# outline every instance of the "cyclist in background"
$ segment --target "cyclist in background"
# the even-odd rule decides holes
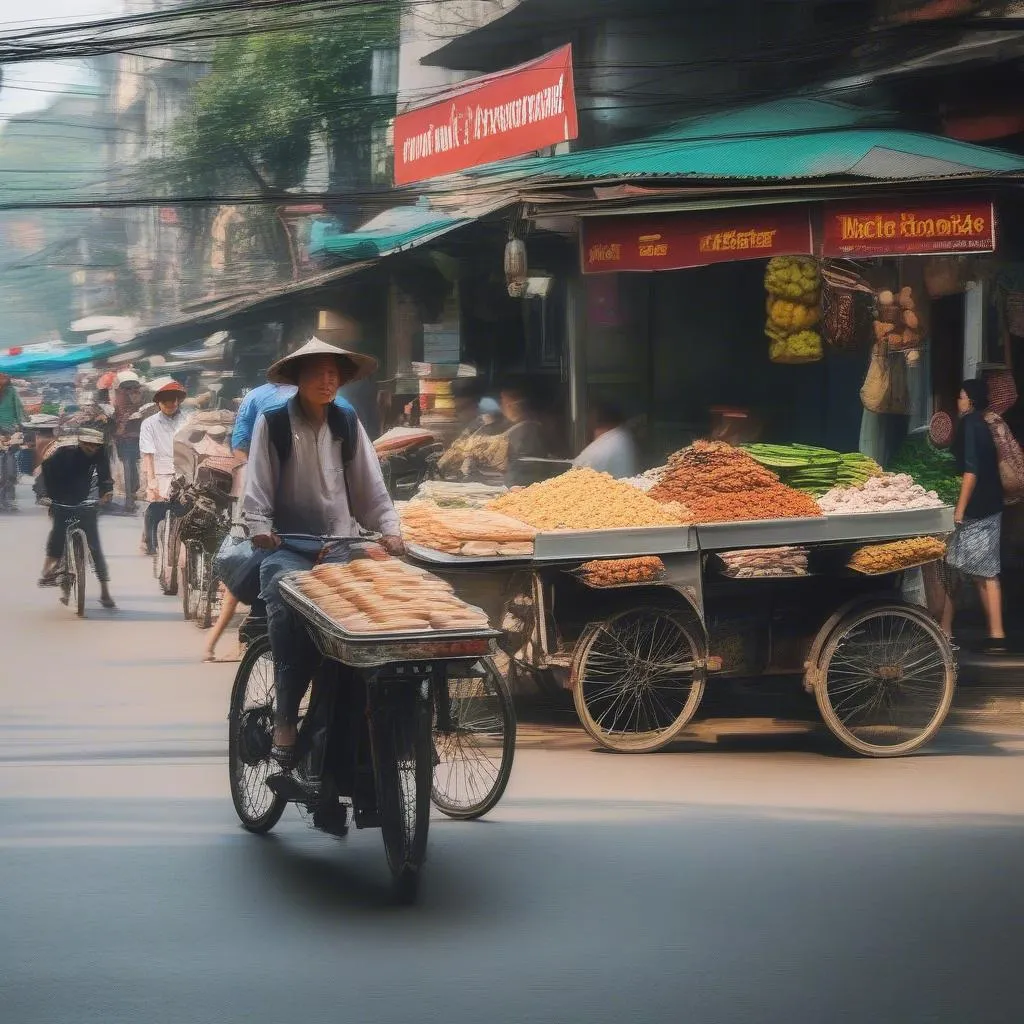
[[[144,517],[142,548],[145,554],[152,556],[156,547],[158,526],[168,510],[167,500],[174,476],[174,436],[191,418],[181,407],[187,395],[186,389],[177,381],[169,380],[157,388],[153,398],[159,410],[143,421],[140,430],[140,449],[143,465],[143,481],[146,487],[146,499],[149,504]]]
[[[62,506],[77,506],[88,501],[95,477],[101,504],[109,502],[113,493],[113,481],[102,430],[83,426],[78,432],[78,445],[56,447],[41,464],[44,500]],[[101,587],[101,603],[104,608],[116,607],[109,590],[109,574],[99,537],[96,509],[91,509],[77,514],[86,537],[96,575]],[[62,508],[51,507],[50,514],[52,525],[46,548],[46,556],[39,586],[55,586],[58,582],[56,569],[64,553],[67,523],[70,514]]]
[[[21,399],[8,374],[0,372],[0,437],[19,441],[25,414]],[[17,460],[20,443],[8,443],[0,452],[0,511],[9,512],[17,512],[16,495],[15,488],[18,481],[18,465]]]

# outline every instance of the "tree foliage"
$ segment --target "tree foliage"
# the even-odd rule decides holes
[[[173,127],[169,159],[163,163],[164,178],[173,190],[186,189],[194,194],[254,189],[270,193],[299,186],[305,177],[315,139],[319,138],[327,148],[333,187],[351,186],[351,149],[364,146],[373,125],[384,123],[394,112],[394,96],[371,96],[373,51],[397,45],[399,3],[394,0],[371,4],[360,4],[341,14],[329,25],[303,26],[301,20],[284,20],[284,15],[262,16],[251,34],[222,40],[213,48],[209,74],[196,85],[190,109]]]

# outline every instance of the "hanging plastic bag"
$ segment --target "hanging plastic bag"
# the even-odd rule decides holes
[[[909,391],[906,368],[906,360],[902,353],[887,354],[883,346],[874,346],[868,372],[861,390],[861,400],[865,409],[876,414],[906,414],[909,407]]]
[[[260,567],[268,552],[255,547],[248,538],[229,535],[223,540],[214,560],[214,570],[227,589],[239,602],[251,606],[259,596],[260,588]]]

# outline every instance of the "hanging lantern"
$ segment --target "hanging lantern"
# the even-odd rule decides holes
[[[512,297],[522,297],[525,291],[527,279],[527,252],[525,242],[518,238],[509,238],[505,248],[504,263],[505,274],[509,292]]]

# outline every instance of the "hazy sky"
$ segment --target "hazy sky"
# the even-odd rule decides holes
[[[0,87],[0,119],[44,107],[60,92],[71,91],[89,81],[81,63],[70,61],[50,61],[12,65],[3,68],[3,83]],[[120,0],[33,0],[23,6],[10,2],[0,2],[0,35],[36,26],[41,27],[97,18],[117,16],[127,10],[138,9],[138,5]],[[29,20],[27,11],[32,12]]]

